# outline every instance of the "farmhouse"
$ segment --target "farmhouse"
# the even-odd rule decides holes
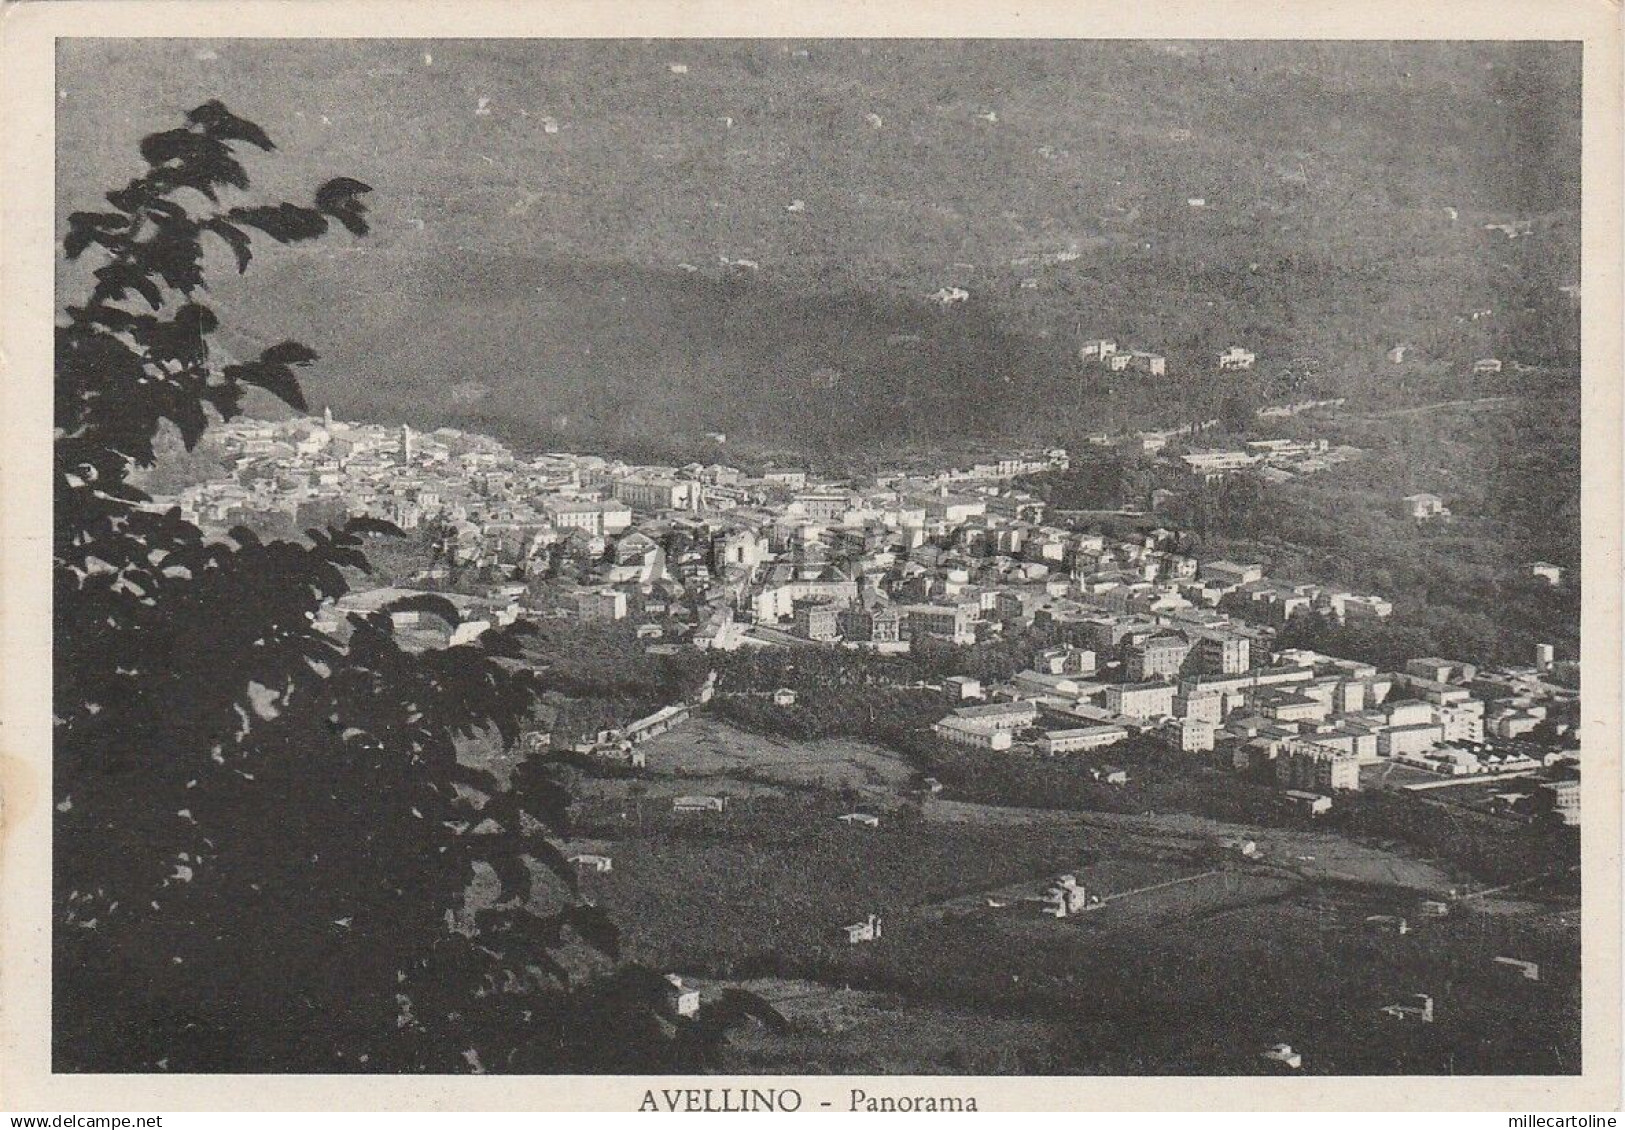
[[[1039,899],[1043,913],[1059,918],[1082,912],[1091,905],[1100,905],[1101,899],[1097,896],[1090,897],[1083,886],[1079,884],[1075,876],[1068,874],[1058,877]]]
[[[669,974],[664,978],[668,983],[667,1000],[672,1011],[679,1016],[693,1016],[700,1010],[700,992],[696,989],[686,987],[680,975]]]
[[[1381,1007],[1379,1011],[1389,1016],[1402,1020],[1414,1019],[1424,1023],[1434,1023],[1434,1000],[1428,994],[1412,994],[1403,1001]]]
[[[1310,816],[1318,816],[1330,811],[1332,807],[1332,799],[1326,795],[1297,790],[1287,790],[1283,794],[1295,810]]]
[[[725,797],[716,796],[695,795],[673,797],[673,811],[680,813],[723,812],[725,807]]]
[[[1290,1044],[1282,1043],[1267,1049],[1260,1054],[1263,1059],[1280,1064],[1291,1069],[1299,1069],[1302,1065],[1302,1057],[1301,1053],[1294,1051]]]
[[[1415,520],[1420,521],[1449,516],[1450,512],[1438,495],[1423,492],[1404,497],[1401,501],[1405,515]]]
[[[679,725],[689,717],[689,708],[685,703],[664,707],[650,715],[632,722],[622,729],[622,736],[629,742],[637,744],[664,733]]]
[[[842,927],[837,933],[845,938],[848,944],[855,945],[880,939],[882,935],[881,917],[871,912],[865,919],[857,923]]]
[[[1555,586],[1560,585],[1564,571],[1560,566],[1546,562],[1534,562],[1529,567],[1530,574],[1535,577],[1544,580],[1550,585]]]
[[[1538,982],[1540,978],[1540,968],[1537,963],[1508,956],[1498,956],[1493,959],[1494,964],[1503,969],[1512,971],[1525,979]]]

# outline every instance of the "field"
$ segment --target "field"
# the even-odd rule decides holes
[[[1578,1068],[1576,922],[1564,901],[1519,891],[1515,899],[1453,902],[1447,918],[1423,917],[1419,905],[1467,882],[1460,873],[1392,844],[1358,841],[1329,828],[1263,828],[1175,813],[1081,813],[912,796],[902,760],[865,742],[769,740],[703,717],[649,744],[649,779],[599,782],[600,795],[582,805],[583,846],[614,856],[614,871],[584,878],[585,891],[626,925],[628,956],[691,978],[705,991],[741,981],[783,1006],[790,1032],[751,1031],[731,1044],[724,1066],[733,1071],[1127,1073],[1244,1073],[1272,1068],[1257,1052],[1283,1039],[1305,1053],[1305,1072],[1564,1072]],[[1059,873],[1071,873],[1104,903],[1063,920],[1044,916],[1031,900]],[[679,817],[664,798],[699,782],[731,797],[725,813]],[[1378,1009],[1419,991],[1436,998],[1436,1024],[1395,1020]],[[882,938],[853,946],[836,929],[877,912]],[[1492,964],[1498,954],[1538,961],[1543,979],[1529,983]],[[882,822],[871,829],[838,822],[856,795]],[[1371,914],[1406,917],[1408,934],[1383,933],[1365,921]],[[1237,836],[1256,840],[1259,857],[1245,860],[1221,841]]]
[[[829,739],[811,742],[792,742],[766,735],[751,734],[704,717],[645,743],[649,772],[658,775],[705,775],[731,776],[795,786],[814,786],[828,790],[851,789],[874,796],[891,797],[913,774],[897,753],[857,740]]]

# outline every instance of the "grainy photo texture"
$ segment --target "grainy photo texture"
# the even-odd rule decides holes
[[[58,41],[52,1068],[57,1072],[1081,1075],[1561,1075],[1579,1073],[1580,49],[1577,43],[936,40],[88,40]]]

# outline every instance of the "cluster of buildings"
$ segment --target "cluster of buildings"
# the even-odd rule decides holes
[[[1120,347],[1115,339],[1091,339],[1081,342],[1078,352],[1079,360],[1086,365],[1097,364],[1109,372],[1131,371],[1151,376],[1164,376],[1168,368],[1165,355],[1143,350]],[[1239,346],[1230,346],[1214,358],[1215,367],[1221,372],[1241,372],[1253,370],[1257,359],[1255,353]],[[1193,206],[1200,202],[1193,200]]]
[[[1506,718],[1546,717],[1546,707],[1573,701],[1576,692],[1539,680],[1538,669],[1479,672],[1472,665],[1428,657],[1411,660],[1401,672],[1383,672],[1368,664],[1299,649],[1270,650],[1268,630],[1234,620],[1099,613],[1066,623],[1076,645],[1042,653],[1043,670],[1023,671],[1005,684],[984,688],[970,680],[949,680],[949,698],[973,701],[951,708],[932,728],[938,738],[968,747],[1045,756],[1086,754],[1142,735],[1179,751],[1221,759],[1236,770],[1273,780],[1310,816],[1327,811],[1326,794],[1361,789],[1364,771],[1402,766],[1420,789],[1464,779],[1532,778],[1538,789],[1525,809],[1578,823],[1578,752],[1560,731],[1547,744],[1506,740]]]
[[[339,422],[328,415],[282,422],[235,420],[217,430],[230,476],[154,500],[206,527],[224,528],[272,514],[306,527],[359,514],[382,518],[434,540],[436,560],[401,588],[354,592],[330,613],[384,607],[432,590],[457,606],[456,623],[440,623],[432,608],[393,613],[404,631],[433,632],[454,643],[521,616],[634,622],[651,650],[840,646],[888,653],[1030,635],[1054,642],[1010,681],[985,688],[975,679],[947,680],[951,709],[934,727],[939,738],[971,746],[1055,756],[1086,754],[1147,733],[1185,752],[1225,757],[1239,769],[1272,775],[1287,790],[1312,794],[1359,787],[1361,768],[1386,762],[1444,777],[1520,772],[1540,767],[1507,746],[1542,729],[1555,702],[1574,693],[1550,681],[1556,660],[1546,648],[1530,671],[1481,673],[1466,665],[1419,657],[1398,673],[1310,652],[1274,650],[1275,631],[1300,611],[1344,621],[1387,618],[1393,607],[1380,596],[1268,577],[1258,563],[1198,559],[1178,552],[1170,530],[1119,540],[1052,520],[1043,501],[1018,486],[1020,476],[1069,464],[1064,449],[1011,454],[970,468],[839,481],[780,466],[749,472],[723,465],[648,466],[565,452],[520,458],[494,440],[447,428],[431,432]],[[685,716],[680,704],[593,741],[625,751]],[[1265,441],[1249,460],[1314,456],[1285,441]]]
[[[1152,376],[1162,376],[1166,374],[1166,356],[1159,354],[1137,349],[1120,349],[1116,341],[1111,339],[1092,339],[1082,343],[1079,348],[1079,360],[1086,364],[1098,364],[1108,372],[1132,371]]]
[[[1186,474],[1207,483],[1215,482],[1239,471],[1253,471],[1265,482],[1277,484],[1320,472],[1357,457],[1362,450],[1346,445],[1332,446],[1324,439],[1303,440],[1282,438],[1246,441],[1241,448],[1213,449],[1190,449],[1179,457],[1179,464]]]

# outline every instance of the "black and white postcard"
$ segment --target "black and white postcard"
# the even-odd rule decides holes
[[[1619,1089],[1619,12],[1559,3],[1475,16],[1438,5],[1182,9],[779,6],[67,4],[7,10],[4,549],[4,952],[0,1082],[26,1107],[503,1107],[737,1111],[1169,1108],[1612,1107]]]

